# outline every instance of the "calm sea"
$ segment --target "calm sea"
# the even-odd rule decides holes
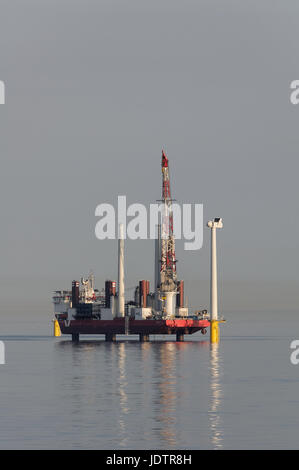
[[[13,317],[2,320],[0,338],[6,346],[6,364],[0,366],[0,449],[7,449],[156,449],[164,449],[299,448],[298,432],[299,424],[299,367],[290,364],[290,341],[299,339],[298,312],[274,312],[256,313],[226,313],[227,323],[221,327],[221,343],[211,348],[207,337],[200,334],[188,337],[183,344],[157,337],[150,343],[140,343],[136,340],[123,338],[115,344],[106,343],[100,338],[82,337],[80,344],[72,344],[68,337],[55,338],[51,337],[51,326],[42,320],[16,321]]]

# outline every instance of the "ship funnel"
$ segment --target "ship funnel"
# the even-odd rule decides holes
[[[118,252],[118,316],[123,317],[125,316],[125,293],[124,270],[124,224],[119,224],[119,229]]]
[[[79,304],[79,282],[74,280],[72,283],[72,308],[76,308]]]

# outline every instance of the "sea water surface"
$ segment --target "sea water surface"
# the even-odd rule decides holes
[[[221,326],[221,340],[219,346],[210,346],[208,335],[203,336],[199,333],[188,337],[184,343],[177,343],[167,337],[154,337],[150,343],[139,343],[136,339],[121,337],[117,343],[107,343],[101,338],[82,337],[80,344],[73,344],[68,337],[52,338],[50,325],[40,320],[18,322],[17,329],[13,320],[5,319],[1,322],[0,338],[6,345],[6,364],[0,366],[0,449],[249,449],[299,448],[297,432],[299,425],[299,367],[290,363],[290,342],[299,338],[298,312],[226,313],[227,323]]]

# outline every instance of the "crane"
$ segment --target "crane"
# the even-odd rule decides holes
[[[170,316],[175,313],[175,303],[177,291],[177,276],[176,267],[175,244],[173,229],[173,218],[172,201],[170,187],[169,162],[165,152],[162,149],[162,203],[163,207],[162,211],[161,238],[161,252],[160,279],[161,281],[159,290],[160,292],[160,298],[165,301],[164,305],[167,315]]]

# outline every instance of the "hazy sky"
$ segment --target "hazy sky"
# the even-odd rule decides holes
[[[0,160],[1,252],[0,261],[1,300],[6,304],[12,296],[17,304],[25,300],[47,304],[53,288],[67,288],[71,280],[86,274],[92,268],[100,285],[104,279],[117,276],[117,255],[115,242],[97,240],[94,234],[96,206],[102,202],[116,203],[117,195],[126,194],[129,203],[140,202],[147,205],[161,196],[160,150],[164,147],[170,160],[173,196],[180,202],[203,203],[205,220],[217,216],[223,216],[225,229],[218,233],[220,272],[226,282],[274,283],[298,282],[299,227],[297,186],[299,170],[299,107],[290,103],[290,82],[299,78],[298,52],[299,36],[299,5],[297,1],[252,0],[248,2],[236,0],[96,0],[0,0],[0,79],[6,83],[6,104],[0,106]],[[138,279],[153,279],[153,241],[126,244],[127,287],[133,286]],[[192,280],[196,295],[196,280],[209,278],[209,231],[205,229],[204,248],[196,252],[184,252],[180,242],[177,249],[179,277]],[[227,307],[234,302],[232,288],[227,299]]]

